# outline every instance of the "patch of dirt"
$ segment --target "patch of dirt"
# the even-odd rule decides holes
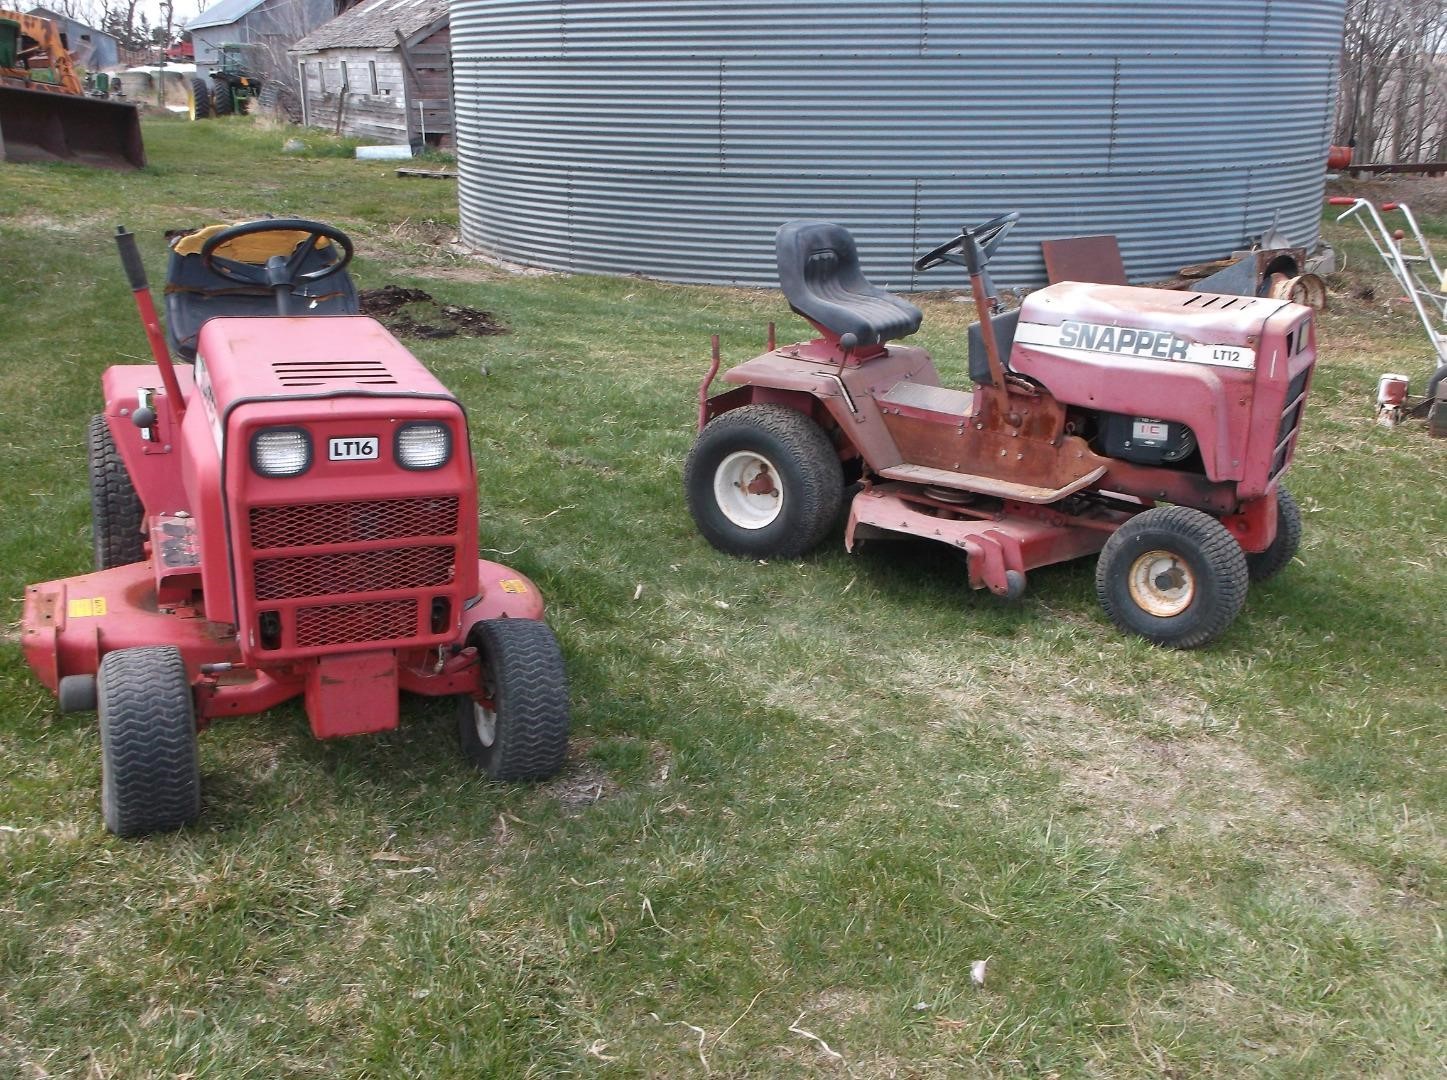
[[[1198,697],[1172,690],[1143,701],[1140,715],[1131,719],[1113,718],[1091,702],[1109,697],[1116,688],[1081,677],[1072,680],[1074,692],[1022,716],[1005,709],[990,710],[996,725],[1007,730],[1028,758],[1059,773],[1066,798],[1084,815],[1085,840],[1105,851],[1116,851],[1132,841],[1158,838],[1236,842],[1252,849],[1281,869],[1283,885],[1357,918],[1381,907],[1384,889],[1370,871],[1340,858],[1327,843],[1334,809],[1300,790],[1286,775],[1259,762],[1235,737],[1235,730]],[[957,710],[983,710],[976,677],[990,678],[988,672],[950,674],[920,658],[920,681],[933,685],[932,695]]]
[[[359,295],[361,313],[379,319],[394,335],[419,339],[440,339],[458,336],[486,336],[507,333],[507,328],[500,324],[491,313],[465,306],[440,304],[428,293],[422,290],[389,285],[374,289],[363,290]]]
[[[571,763],[560,776],[542,787],[541,791],[559,802],[565,812],[575,814],[598,802],[615,794],[621,789],[601,765],[594,761],[583,759]]]

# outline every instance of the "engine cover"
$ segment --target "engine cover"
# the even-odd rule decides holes
[[[1054,400],[1101,418],[1094,445],[1100,453],[1134,464],[1167,465],[1200,455],[1199,470],[1211,483],[1234,483],[1240,499],[1260,498],[1290,461],[1315,354],[1312,309],[1274,298],[1240,297],[1063,281],[1031,294],[1024,301],[1010,356],[1010,369],[1046,387]],[[1164,422],[1165,432],[1151,427]]]

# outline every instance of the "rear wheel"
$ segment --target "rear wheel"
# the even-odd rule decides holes
[[[191,95],[191,120],[199,120],[209,118],[212,114],[212,105],[209,87],[204,79],[198,77],[194,77],[189,80]]]
[[[235,112],[235,101],[231,87],[224,83],[217,83],[213,88],[211,100],[213,113],[216,117],[231,115]]]
[[[816,546],[834,525],[842,503],[844,483],[840,460],[828,436],[811,418],[791,408],[775,405],[750,405],[719,415],[706,426],[691,450],[683,471],[688,508],[702,534],[714,547],[727,553],[755,558],[793,558]]]
[[[1209,515],[1188,507],[1164,506],[1142,512],[1122,525],[1108,540],[1097,562],[1096,587],[1101,605],[1120,630],[1140,635],[1158,645],[1180,649],[1198,648],[1214,640],[1228,628],[1243,608],[1249,586],[1245,553],[1225,526]]]
[[[178,649],[169,646],[125,649],[105,655],[96,680],[102,755],[102,810],[107,829],[118,836],[136,836],[178,829],[195,821],[200,811],[200,784],[193,699],[184,663]]]
[[[1263,582],[1277,575],[1289,564],[1299,549],[1302,531],[1301,511],[1285,486],[1277,486],[1277,523],[1275,539],[1265,551],[1245,554],[1248,571],[1251,582]]]
[[[91,419],[88,435],[88,460],[91,497],[94,566],[98,571],[145,560],[144,539],[141,530],[143,507],[116,447],[105,417],[96,416]]]
[[[458,720],[460,742],[467,758],[491,779],[505,781],[544,780],[558,773],[566,758],[570,720],[567,682],[561,651],[551,630],[544,622],[521,619],[500,619],[483,621],[472,629],[467,642],[478,650],[482,667],[482,692],[476,695],[459,695]]]

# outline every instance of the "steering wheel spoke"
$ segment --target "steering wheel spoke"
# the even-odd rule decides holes
[[[315,280],[316,277],[326,275],[318,271],[313,271],[308,274],[300,274],[299,271],[312,251],[316,250],[318,241],[322,239],[324,234],[314,231],[309,233],[307,239],[296,248],[288,260],[286,266],[286,272],[289,280],[300,281]],[[322,270],[330,271],[331,267],[326,267]]]

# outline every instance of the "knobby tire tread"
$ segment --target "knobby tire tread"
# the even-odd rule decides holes
[[[479,650],[492,675],[497,713],[497,735],[491,748],[482,748],[479,743],[469,754],[494,780],[507,781],[545,780],[559,773],[566,759],[570,721],[568,685],[562,655],[552,630],[544,622],[522,619],[498,619],[481,622],[473,631]],[[465,747],[467,729],[463,728]]]
[[[178,829],[196,820],[200,810],[200,783],[192,692],[180,651],[171,645],[120,650],[106,654],[99,669],[98,692],[103,762],[103,809],[108,829],[120,836],[136,836]]]
[[[145,561],[144,538],[140,530],[144,510],[116,446],[104,416],[94,416],[90,422],[88,444],[88,459],[91,490],[93,557],[95,569],[100,570]]]
[[[1139,635],[1159,645],[1182,650],[1200,647],[1218,638],[1241,613],[1250,587],[1245,555],[1236,539],[1218,520],[1194,508],[1170,505],[1157,507],[1137,515],[1114,533],[1103,550],[1096,569],[1097,598],[1106,612],[1121,631]],[[1185,540],[1198,547],[1206,565],[1201,568],[1201,583],[1197,586],[1207,593],[1211,602],[1202,607],[1195,603],[1175,619],[1185,620],[1189,629],[1181,633],[1167,632],[1165,625],[1151,625],[1148,614],[1140,612],[1127,595],[1123,605],[1119,605],[1113,591],[1118,579],[1123,579],[1135,557],[1163,541],[1135,539],[1150,531]],[[1133,621],[1134,614],[1143,621]]]
[[[754,558],[798,558],[819,545],[837,521],[843,501],[843,472],[839,457],[827,434],[810,416],[787,406],[765,404],[742,406],[712,419],[696,441],[685,464],[685,493],[690,512],[711,544],[726,553]],[[785,524],[782,536],[772,542],[730,524],[718,508],[713,493],[713,473],[727,453],[747,447],[740,440],[760,431],[777,442],[801,476],[797,491],[786,489]],[[774,455],[772,447],[762,447],[756,442],[753,447]],[[716,515],[721,524],[709,527]],[[772,531],[772,525],[759,533]]]
[[[1261,553],[1247,553],[1246,558],[1250,580],[1255,583],[1264,582],[1274,577],[1288,566],[1299,549],[1302,533],[1302,518],[1300,509],[1294,498],[1284,486],[1279,486],[1277,492],[1277,535],[1271,546]]]

